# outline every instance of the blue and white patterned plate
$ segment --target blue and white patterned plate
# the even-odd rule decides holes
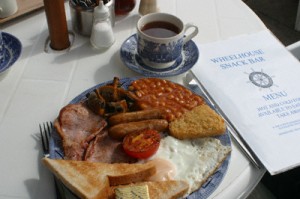
[[[3,59],[0,60],[0,74],[2,73],[11,67],[16,61],[20,56],[21,54],[22,49],[22,45],[20,41],[14,36],[8,33],[2,32],[3,43],[4,47],[3,45],[4,56]]]
[[[230,153],[225,160],[221,165],[209,179],[202,185],[200,189],[190,194],[186,199],[205,199],[211,195],[216,189],[222,181],[227,171],[231,155]],[[55,159],[61,159],[63,156],[62,142],[60,137],[54,129],[50,138],[50,158]],[[70,104],[78,103],[87,99],[86,95],[94,90],[99,87],[113,82],[111,81],[107,81],[109,82],[104,82],[94,86],[86,90],[73,99]],[[231,146],[231,142],[228,130],[226,130],[226,133],[220,136],[215,137],[220,140],[223,145],[227,146]],[[129,85],[135,80],[141,77],[135,77],[133,78],[124,78],[120,79],[120,83],[124,89],[128,89]],[[78,198],[72,194],[66,187],[64,194],[68,193],[68,196],[74,196],[72,197],[65,197],[68,199]],[[191,90],[201,96],[205,99],[202,93],[199,92],[199,90]],[[213,108],[210,103],[206,101],[208,105],[209,105]]]
[[[120,55],[122,60],[127,67],[134,71],[147,77],[166,77],[175,76],[183,73],[187,71],[192,68],[197,61],[199,56],[199,51],[195,43],[191,40],[186,43],[183,48],[182,56],[177,59],[173,65],[167,68],[159,69],[154,68],[150,67],[145,64],[137,53],[137,36],[138,35],[134,34],[124,41],[121,47],[120,51]]]

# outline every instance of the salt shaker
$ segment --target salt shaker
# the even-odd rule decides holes
[[[100,1],[98,6],[94,8],[94,13],[93,26],[91,35],[90,42],[94,47],[99,49],[103,48],[107,48],[111,46],[114,43],[115,39],[112,28],[112,26],[109,15],[109,9],[104,5],[103,1]]]

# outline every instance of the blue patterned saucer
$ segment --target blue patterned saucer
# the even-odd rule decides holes
[[[164,77],[175,76],[183,73],[187,71],[192,68],[197,61],[199,56],[199,51],[195,43],[191,40],[186,43],[183,48],[182,56],[177,59],[173,65],[167,68],[158,69],[150,67],[145,64],[137,53],[137,36],[138,35],[134,34],[124,41],[121,47],[120,51],[120,55],[122,60],[127,67],[134,71],[147,77]]]
[[[2,73],[11,67],[16,61],[20,56],[21,54],[22,49],[22,45],[20,41],[14,36],[8,33],[2,32],[3,44],[3,52],[4,56],[2,60],[0,60],[0,74]]]

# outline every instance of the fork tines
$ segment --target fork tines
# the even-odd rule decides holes
[[[52,122],[46,122],[44,123],[42,124],[44,125],[39,124],[40,133],[41,135],[42,145],[45,156],[48,155],[49,155],[49,140],[53,126]]]

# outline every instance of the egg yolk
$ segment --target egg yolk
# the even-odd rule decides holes
[[[168,160],[159,158],[156,158],[149,161],[151,162],[155,165],[156,169],[156,174],[155,174],[148,179],[150,181],[164,181],[171,180],[175,179],[173,178],[176,174],[176,166]]]

